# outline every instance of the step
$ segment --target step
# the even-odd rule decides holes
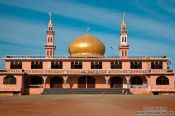
[[[106,88],[101,89],[87,88],[88,89],[82,88],[73,89],[61,88],[45,88],[43,92],[44,95],[53,94],[122,94],[124,89],[126,92],[127,90],[129,93],[129,89],[118,88],[112,89],[114,88],[110,89],[106,89]]]

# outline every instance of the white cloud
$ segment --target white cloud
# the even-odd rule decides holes
[[[4,41],[9,41],[13,43],[26,44],[26,45],[31,43],[35,43],[36,41],[36,45],[40,40],[40,43],[43,38],[43,34],[45,34],[44,31],[45,33],[44,29],[48,28],[42,25],[38,25],[33,23],[27,22],[25,22],[21,20],[13,18],[14,19],[2,17],[1,19],[0,17],[1,26],[0,31],[1,31],[0,35],[2,40],[3,39]],[[5,40],[6,39],[11,39],[9,40]],[[33,45],[34,47],[35,45],[35,44]]]
[[[173,0],[169,0],[168,2],[166,1],[159,1],[159,6],[166,11],[170,13],[174,16],[175,16],[175,9],[174,4],[175,6],[175,1]]]
[[[3,3],[13,5],[18,7],[27,8],[38,11],[47,13],[47,12],[51,10],[54,14],[56,14],[60,15],[79,20],[87,22],[93,24],[117,30],[119,29],[121,18],[122,17],[120,12],[113,11],[106,8],[95,7],[87,5],[77,3],[73,2],[67,2],[62,0],[56,1],[58,0],[51,0],[45,4],[40,5],[42,1],[40,0],[35,0],[35,5],[34,3],[29,1],[24,1],[22,0],[18,2],[13,2],[3,1]],[[174,30],[175,28],[173,25],[167,24],[162,23],[164,22],[159,22],[154,20],[150,17],[151,18],[140,17],[142,16],[130,13],[127,13],[127,17],[128,25],[133,29],[143,30],[143,33],[147,33],[151,35],[153,34],[158,37],[162,37],[168,39],[172,41],[175,41],[175,39],[173,38],[175,35],[172,31],[168,31],[170,30]]]

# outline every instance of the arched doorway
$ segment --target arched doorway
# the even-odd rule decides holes
[[[30,81],[30,85],[39,85],[43,84],[43,78],[39,76],[35,76],[31,77]]]
[[[60,77],[51,77],[50,82],[50,88],[63,88],[63,79]]]
[[[133,76],[132,78],[131,76],[130,83],[130,87],[133,88],[147,88],[148,86],[147,80],[146,77],[142,76]]]
[[[136,77],[132,77],[130,81],[131,83],[131,85],[143,85],[143,81],[141,77],[137,76]]]
[[[38,88],[42,87],[42,85],[44,81],[42,77],[40,76],[31,76],[30,78],[26,79],[26,85],[27,83],[28,87],[33,88]],[[28,86],[28,84],[29,84],[29,85]]]
[[[93,77],[87,76],[82,76],[84,77],[80,77],[78,80],[78,88],[95,88],[95,79]]]
[[[113,88],[123,88],[123,79],[120,77],[114,77],[110,79],[110,87]]]

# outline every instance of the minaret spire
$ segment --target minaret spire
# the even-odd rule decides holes
[[[123,16],[123,20],[125,20],[125,15],[126,15],[124,11]]]
[[[45,46],[46,58],[53,58],[54,57],[54,53],[56,46],[55,48],[54,41],[54,37],[55,33],[53,28],[52,17],[51,12],[49,12],[50,19],[49,20],[48,24],[47,37],[47,41]]]
[[[48,25],[53,26],[52,19],[52,15],[50,11],[49,13],[50,19]]]
[[[128,44],[128,40],[127,36],[128,38],[128,33],[126,27],[125,13],[124,12],[123,17],[121,24],[120,38],[119,53],[120,57],[123,58],[127,58],[128,56],[129,45]]]

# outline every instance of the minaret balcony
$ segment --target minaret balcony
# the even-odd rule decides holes
[[[53,31],[47,31],[47,34],[51,35],[49,34],[55,35],[55,32]]]
[[[54,45],[45,45],[45,48],[52,48],[56,49],[56,46]]]
[[[118,48],[128,48],[130,46],[128,44],[124,44],[123,46],[122,44],[118,46],[120,47]]]

